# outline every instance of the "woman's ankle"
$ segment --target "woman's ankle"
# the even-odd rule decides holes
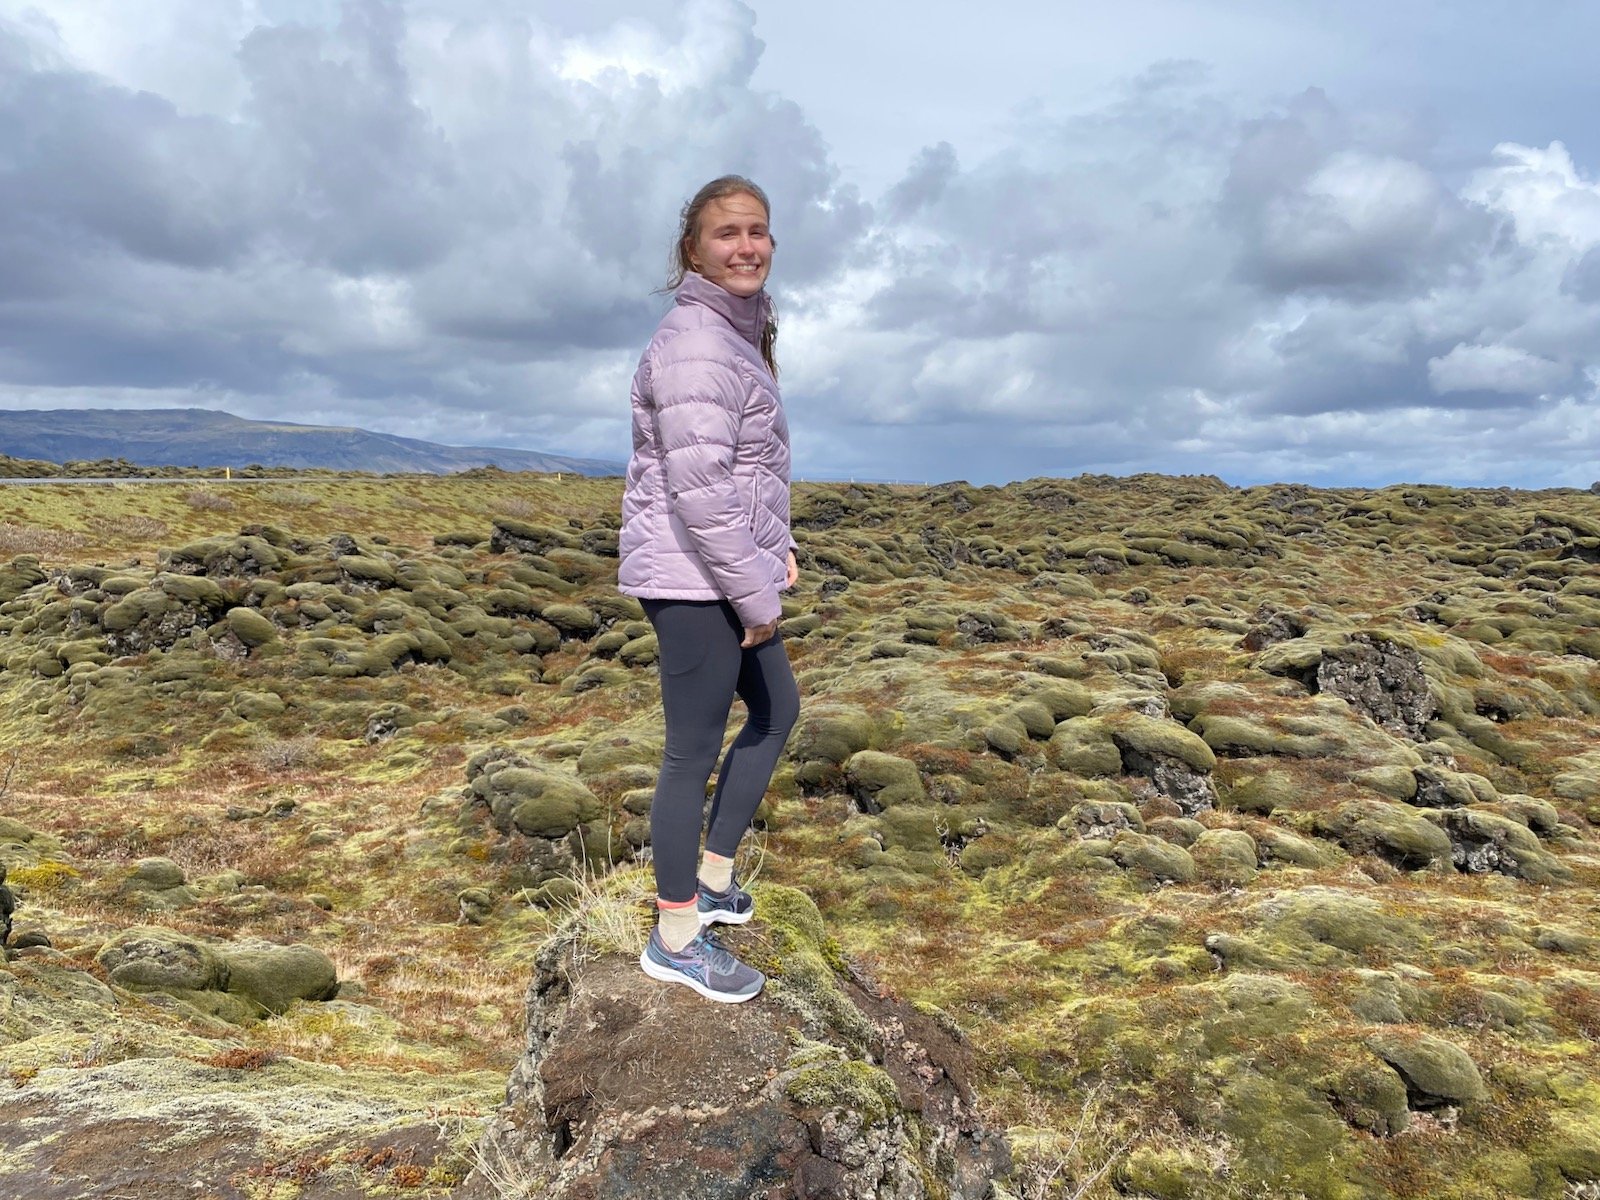
[[[699,872],[699,880],[709,889],[716,892],[726,892],[731,885],[734,859],[713,853],[708,850],[704,854]]]
[[[661,942],[673,953],[681,952],[699,933],[701,928],[696,901],[670,902],[658,898],[658,932]]]

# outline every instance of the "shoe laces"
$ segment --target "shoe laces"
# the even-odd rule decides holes
[[[730,974],[737,961],[734,955],[716,937],[709,927],[701,933],[697,939],[701,944],[703,953],[709,965],[719,974]]]

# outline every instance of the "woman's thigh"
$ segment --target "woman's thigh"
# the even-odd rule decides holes
[[[799,694],[786,647],[781,637],[776,636],[760,646],[744,650],[736,688],[738,696],[744,701],[753,721],[759,724],[765,732],[787,732],[797,720],[799,708]]]
[[[642,603],[657,635],[661,689],[669,741],[682,734],[700,741],[714,737],[719,748],[721,736],[739,681],[743,656],[739,645],[744,632],[726,602],[670,601],[645,599]]]

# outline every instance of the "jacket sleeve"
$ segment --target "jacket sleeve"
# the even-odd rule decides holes
[[[662,460],[670,506],[691,537],[695,550],[744,625],[752,628],[778,619],[782,608],[769,565],[763,561],[734,481],[733,467],[747,391],[716,335],[698,330],[684,332],[661,348],[652,380]]]

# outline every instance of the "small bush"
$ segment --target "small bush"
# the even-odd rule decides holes
[[[158,541],[169,536],[170,528],[167,523],[156,518],[144,515],[132,514],[115,516],[107,519],[104,526],[109,540],[121,541],[148,542]]]
[[[317,739],[310,735],[302,735],[290,738],[275,739],[261,746],[256,752],[254,757],[257,767],[266,772],[298,769],[315,763],[317,755]]]
[[[259,1070],[280,1060],[282,1056],[276,1052],[257,1048],[234,1047],[203,1058],[195,1060],[205,1065],[221,1069],[240,1070]]]
[[[234,508],[233,500],[209,489],[193,489],[185,494],[184,500],[190,507],[200,511],[228,512]]]
[[[4,521],[0,526],[0,557],[10,558],[26,554],[52,558],[61,558],[82,547],[86,541],[83,535],[69,531],[51,529]]]
[[[496,512],[519,520],[532,521],[549,517],[548,505],[540,505],[518,497],[498,500],[496,506]]]
[[[310,508],[319,506],[322,502],[321,498],[315,494],[302,488],[290,487],[269,488],[260,498],[268,504],[296,508]]]

